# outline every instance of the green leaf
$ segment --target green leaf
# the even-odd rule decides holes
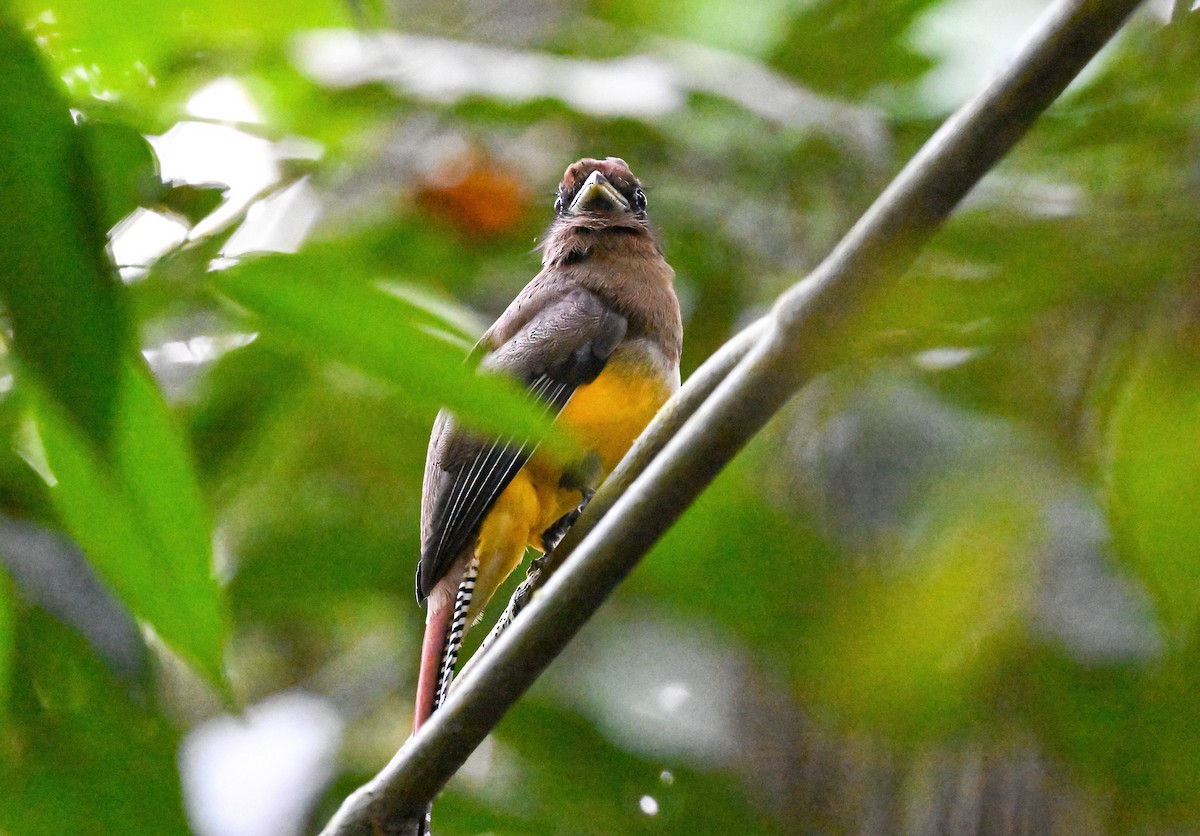
[[[345,275],[355,269],[332,249],[314,248],[297,256],[273,256],[247,261],[237,267],[217,274],[213,281],[218,290],[262,319],[262,327],[290,336],[294,342],[324,358],[341,362],[400,387],[416,413],[431,413],[442,407],[450,408],[462,421],[490,433],[545,440],[557,452],[569,454],[572,448],[553,428],[517,383],[499,376],[478,375],[464,360],[465,352],[455,336],[459,330],[455,323],[410,298],[403,298],[359,277]]]
[[[222,651],[227,629],[221,598],[212,569],[211,526],[187,451],[159,393],[142,365],[130,363],[123,366],[111,461],[73,427],[54,402],[38,393],[34,398],[34,416],[49,472],[51,497],[64,524],[102,576],[133,613],[153,627],[157,634],[219,687],[223,686]]]
[[[103,209],[102,227],[107,230],[138,207],[151,205],[161,197],[166,188],[160,179],[158,160],[148,141],[134,128],[117,123],[85,122],[80,127],[89,148],[99,187]]]
[[[110,668],[135,688],[148,689],[152,679],[151,660],[144,638],[131,614],[98,579],[93,568],[77,545],[59,531],[50,529],[30,520],[0,516],[0,561],[10,576],[24,603],[42,609],[83,636]]]
[[[85,0],[18,0],[17,6],[34,33],[41,38],[56,65],[80,96],[132,94],[153,101],[159,76],[178,72],[183,58],[191,54],[258,48],[263,42],[280,42],[301,28],[344,26],[351,22],[345,5],[337,0],[271,0],[250,4],[233,0],[206,0],[185,4],[162,3],[155,0],[126,0],[117,15],[110,6]]]
[[[183,217],[191,225],[195,225],[219,206],[229,188],[222,184],[208,184],[198,185],[183,183],[171,183],[154,207]]]
[[[42,610],[32,607],[23,611],[17,625],[17,673],[12,690],[12,721],[4,730],[6,744],[4,768],[0,770],[0,832],[28,834],[75,833],[119,833],[131,836],[188,832],[176,759],[180,735],[160,712],[132,692],[92,651],[78,634]]]
[[[127,347],[129,330],[119,282],[105,252],[105,235],[83,144],[57,86],[50,82],[34,47],[12,22],[0,15],[0,293],[12,324],[14,350],[25,366],[97,444],[106,444],[116,408],[116,391],[121,358]]]
[[[914,81],[934,63],[914,49],[907,34],[921,15],[937,4],[932,0],[898,0],[885,4],[849,4],[828,0],[804,4],[803,11],[790,21],[786,35],[771,60],[778,69],[819,89],[850,98],[861,97],[873,88],[885,84],[903,84]]]
[[[1200,588],[1195,581],[1200,570],[1200,521],[1195,512],[1195,499],[1200,493],[1200,436],[1193,429],[1200,425],[1200,357],[1195,326],[1185,320],[1194,302],[1177,306],[1184,315],[1176,322],[1161,323],[1144,338],[1113,412],[1106,449],[1112,515],[1122,557],[1155,596],[1162,616],[1178,635],[1187,636],[1200,610]]]

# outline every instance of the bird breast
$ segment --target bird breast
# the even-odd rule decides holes
[[[596,380],[578,388],[564,409],[559,419],[586,447],[597,455],[605,475],[613,469],[660,408],[680,386],[678,367],[666,359],[655,345],[645,340],[633,340],[620,345]]]

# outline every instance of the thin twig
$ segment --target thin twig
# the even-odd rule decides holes
[[[404,833],[425,802],[437,792],[656,541],[745,444],[798,388],[839,358],[853,341],[855,320],[890,277],[902,272],[971,187],[1013,146],[1138,5],[1138,0],[1060,0],[1043,15],[1018,53],[995,80],[943,125],[813,274],[786,293],[775,306],[762,337],[577,546],[573,554],[460,683],[445,704],[374,779],[351,795],[323,832],[327,836]]]

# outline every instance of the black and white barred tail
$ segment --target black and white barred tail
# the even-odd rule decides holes
[[[473,556],[465,570],[457,592],[453,616],[447,637],[433,705],[435,710],[444,703],[454,676],[454,671],[467,626],[468,614],[477,579],[479,563],[477,556]]]
[[[477,579],[479,562],[477,556],[473,556],[465,570],[456,595],[454,612],[445,644],[433,705],[434,712],[444,703],[453,679],[454,671],[462,644],[467,625],[468,614]],[[426,806],[423,818],[419,823],[417,832],[418,836],[428,836],[431,831],[432,802]]]

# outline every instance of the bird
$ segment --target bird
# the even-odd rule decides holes
[[[624,159],[581,158],[566,169],[554,202],[554,217],[541,243],[542,268],[480,339],[469,357],[481,371],[515,377],[579,443],[585,452],[574,461],[562,462],[519,439],[489,437],[466,429],[449,411],[440,411],[432,428],[422,488],[421,549],[416,575],[417,599],[427,607],[413,723],[414,734],[446,698],[464,633],[478,619],[497,588],[520,563],[528,547],[546,554],[580,514],[597,485],[612,471],[663,404],[679,389],[683,328],[673,271],[649,222],[645,190]]]

